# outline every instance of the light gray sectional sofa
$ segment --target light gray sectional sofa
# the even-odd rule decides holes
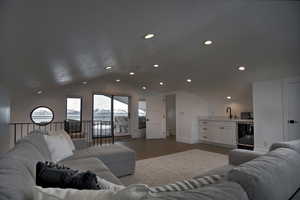
[[[5,154],[0,156],[0,200],[33,200],[32,188],[35,184],[35,166],[38,161],[51,161],[51,156],[45,141],[43,135],[33,135],[24,138],[18,142],[12,150]],[[134,173],[135,165],[135,152],[121,145],[114,144],[106,147],[92,147],[92,149],[87,149],[75,151],[73,156],[59,162],[59,163],[72,168],[82,170],[89,170],[95,173],[96,175],[116,184],[123,185],[117,177],[128,175]],[[113,170],[116,174],[112,173]]]
[[[300,200],[300,194],[298,190],[300,186],[300,140],[287,142],[273,144],[269,153],[264,154],[243,150],[233,150],[229,155],[229,165],[218,169],[214,169],[202,175],[217,174],[223,174],[225,178],[218,183],[192,190],[181,192],[169,192],[159,193],[152,195],[147,194],[147,187],[127,187],[129,196],[123,195],[127,193],[122,191],[121,196],[116,195],[116,200],[177,200],[181,199],[190,200]],[[49,151],[43,137],[38,135],[25,138],[18,142],[14,149],[7,153],[0,156],[0,200],[32,200],[32,188],[35,184],[35,165],[37,161],[45,160],[51,160]],[[116,146],[116,147],[111,146],[106,148],[102,154],[96,153],[96,149],[87,149],[80,152],[76,152],[73,156],[59,162],[75,169],[88,170],[94,171],[97,175],[111,182],[118,184],[122,184],[116,175],[124,175],[129,173],[133,173],[134,169],[132,163],[128,165],[125,171],[117,171],[125,165],[121,158],[125,155],[128,159],[125,163],[133,157],[135,154],[125,147]],[[117,157],[113,156],[114,154],[122,156]]]
[[[299,190],[300,186],[300,140],[294,140],[296,141],[274,143],[271,147],[269,152],[265,154],[244,150],[234,150],[229,153],[229,165],[216,169],[210,171],[195,178],[207,175],[220,174],[224,175],[224,179],[219,183],[196,189],[182,192],[175,192],[163,193],[156,195],[156,197],[147,198],[147,200],[177,200],[181,199],[190,200],[300,200],[300,194]]]

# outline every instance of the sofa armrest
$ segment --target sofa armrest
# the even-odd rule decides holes
[[[239,149],[235,149],[229,152],[229,163],[230,165],[234,165],[236,166],[241,164],[252,160],[260,156],[264,155],[264,153],[252,151]]]

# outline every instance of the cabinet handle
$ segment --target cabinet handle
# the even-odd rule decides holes
[[[220,127],[221,130],[225,129],[223,128],[225,127]]]
[[[207,136],[203,136],[203,138],[207,138]]]
[[[203,128],[203,130],[207,130],[207,128]]]

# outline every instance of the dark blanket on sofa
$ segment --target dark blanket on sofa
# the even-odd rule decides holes
[[[49,162],[38,162],[36,166],[36,184],[42,187],[46,188],[50,187],[61,188],[86,189],[100,189],[97,185],[97,178],[95,174],[89,171],[83,172],[76,170],[60,165]]]

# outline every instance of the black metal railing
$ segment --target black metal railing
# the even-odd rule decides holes
[[[111,121],[94,121],[90,120],[76,121],[66,121],[60,122],[52,122],[48,124],[41,125],[32,123],[9,123],[10,128],[10,132],[13,138],[14,145],[19,140],[26,136],[27,136],[36,132],[35,130],[39,130],[38,132],[42,134],[48,134],[55,131],[64,130],[69,134],[72,139],[80,139],[90,146],[94,145],[113,144],[114,142],[114,134],[111,130]]]

